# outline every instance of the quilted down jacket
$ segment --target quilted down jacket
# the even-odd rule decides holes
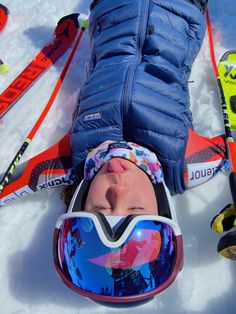
[[[191,114],[189,106],[188,80],[193,62],[200,48],[205,32],[205,21],[204,12],[207,1],[183,0],[97,0],[92,3],[89,21],[89,32],[91,40],[91,57],[89,73],[86,82],[81,90],[71,130],[71,140],[73,163],[79,181],[83,176],[83,167],[85,159],[90,150],[106,140],[118,141],[123,140],[134,142],[146,147],[155,152],[163,168],[166,183],[172,194],[181,193],[185,190],[183,176],[184,157],[188,138],[188,130],[192,127]]]

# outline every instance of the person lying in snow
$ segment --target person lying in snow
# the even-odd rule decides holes
[[[63,184],[70,184],[75,181],[80,182],[83,178],[84,166],[87,154],[102,143],[108,140],[116,142],[123,141],[132,142],[145,147],[154,152],[162,166],[165,178],[165,182],[171,194],[182,193],[188,188],[195,186],[208,180],[212,177],[223,167],[226,157],[224,137],[209,139],[196,134],[193,130],[191,113],[189,107],[188,79],[193,62],[200,48],[205,32],[205,12],[207,1],[182,0],[177,2],[169,1],[145,1],[145,5],[137,2],[138,8],[131,13],[134,4],[128,0],[123,3],[100,1],[93,1],[90,19],[91,53],[90,70],[87,81],[81,91],[71,130],[67,135],[51,148],[33,158],[20,167],[1,196],[1,206],[7,203],[13,198],[47,187]],[[41,160],[44,164],[44,169],[40,172],[28,191],[23,187],[29,184],[22,179],[26,176],[32,182],[32,170]],[[58,180],[54,177],[58,174],[68,174],[64,179]],[[108,14],[111,12],[122,13],[120,18],[114,14]],[[46,179],[42,178],[47,172],[51,174]],[[17,194],[18,186],[23,189],[21,193]],[[67,179],[69,171],[73,174]],[[140,12],[145,8],[145,14]],[[10,195],[13,190],[17,193]],[[67,158],[62,158],[64,153]],[[16,179],[18,183],[15,189]]]
[[[91,39],[91,59],[87,81],[81,89],[70,132],[54,145],[20,166],[0,196],[1,206],[39,190],[62,185],[73,186],[71,198],[66,192],[67,212],[58,219],[54,235],[54,260],[58,274],[67,285],[76,291],[92,299],[108,302],[130,302],[146,300],[167,288],[174,280],[182,266],[183,254],[182,237],[171,200],[170,194],[182,193],[187,189],[207,181],[221,170],[228,167],[224,136],[219,136],[209,139],[194,132],[189,104],[188,81],[193,62],[201,46],[205,31],[205,12],[208,1],[186,0],[122,0],[118,1],[98,0],[92,2],[89,22],[89,32]]]

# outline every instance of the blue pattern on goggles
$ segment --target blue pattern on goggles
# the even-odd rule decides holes
[[[81,289],[90,293],[115,297],[121,297],[145,294],[156,289],[166,282],[174,270],[176,261],[176,237],[170,225],[166,223],[153,220],[141,220],[136,223],[125,240],[116,247],[115,242],[110,242],[111,245],[106,245],[102,239],[105,235],[98,232],[93,219],[86,217],[73,217],[71,218],[66,218],[61,224],[56,246],[60,266],[61,270],[72,284]]]

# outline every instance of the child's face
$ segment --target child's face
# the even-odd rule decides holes
[[[104,164],[92,181],[85,204],[85,210],[90,211],[97,211],[101,212],[105,215],[125,216],[131,214],[158,214],[158,207],[153,187],[151,182],[147,175],[133,163],[127,160],[117,157],[119,158],[113,158]]]

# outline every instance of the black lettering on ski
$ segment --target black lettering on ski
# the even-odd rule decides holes
[[[223,65],[225,66],[226,73],[225,71],[224,77],[227,78],[228,76],[233,80],[235,80],[236,78],[236,69],[235,67],[231,65],[232,66],[228,66],[227,64]],[[235,74],[232,74],[232,70],[234,70]]]
[[[194,176],[194,171],[193,173],[192,171],[191,176],[189,180],[191,181],[195,179]]]
[[[205,170],[201,170],[201,177],[206,177],[207,175],[207,171]]]
[[[233,66],[229,66],[225,64],[225,66],[224,64],[225,68],[226,72],[225,71],[224,77],[227,77],[233,68]]]
[[[231,74],[230,73],[230,78],[234,80],[236,79],[236,73],[235,75]],[[235,69],[235,71],[236,71],[236,70]]]
[[[43,184],[38,186],[40,190],[45,189],[47,188],[47,184],[45,183]]]

